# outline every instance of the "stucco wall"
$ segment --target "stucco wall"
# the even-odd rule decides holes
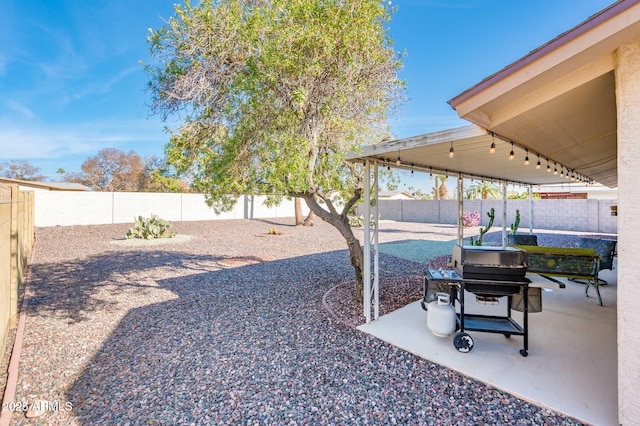
[[[622,425],[638,424],[640,417],[640,388],[637,381],[640,376],[640,330],[638,326],[638,307],[640,303],[640,287],[638,280],[640,273],[640,265],[637,249],[637,243],[640,239],[640,229],[637,224],[640,213],[640,168],[638,164],[640,153],[640,38],[620,48],[618,52],[618,66],[616,70],[616,88],[618,131],[618,178],[619,202],[618,207],[619,235],[618,242],[618,375],[619,421]]]
[[[153,213],[168,221],[186,221],[253,218],[294,217],[294,200],[284,200],[279,206],[268,207],[263,204],[265,197],[259,196],[240,197],[231,211],[217,214],[206,204],[204,194],[154,193],[87,192],[37,191],[35,195],[35,227],[123,223],[133,223],[135,217],[140,216],[148,217]],[[307,215],[308,209],[303,201],[303,214]]]

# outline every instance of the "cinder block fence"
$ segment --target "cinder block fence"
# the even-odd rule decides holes
[[[507,200],[507,215],[506,226],[509,227],[514,222],[517,209],[520,213],[520,232],[527,232],[531,219],[533,229],[557,230],[617,234],[617,216],[612,216],[611,207],[617,205],[617,200],[599,199],[549,199],[547,200],[533,200],[532,217],[530,205],[528,200]],[[457,223],[457,212],[458,204],[457,200],[379,200],[380,219],[410,222],[453,224]],[[503,219],[503,200],[464,200],[463,210],[469,212],[478,211],[481,215],[481,225],[486,225],[488,221],[487,214],[491,208],[495,208],[495,219],[494,226],[502,227]],[[362,208],[357,208],[361,215]]]

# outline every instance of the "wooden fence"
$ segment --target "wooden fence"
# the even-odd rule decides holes
[[[7,334],[11,328],[15,326],[19,311],[19,304],[24,288],[24,280],[26,275],[27,265],[34,241],[34,193],[30,191],[20,191],[17,185],[0,185],[0,350],[4,351],[5,347]]]

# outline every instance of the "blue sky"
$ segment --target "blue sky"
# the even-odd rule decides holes
[[[83,161],[105,147],[132,150],[143,156],[162,155],[168,136],[163,130],[165,125],[176,126],[175,122],[162,123],[158,116],[150,116],[145,86],[148,79],[139,62],[148,60],[146,36],[149,28],[158,29],[173,13],[173,0],[92,0],[4,0],[0,23],[0,161],[27,160],[52,180],[57,179],[56,170],[63,167],[67,172],[78,172]],[[391,121],[394,137],[405,137],[469,124],[459,119],[447,101],[478,82],[609,5],[614,0],[396,0],[398,10],[389,26],[397,50],[407,52],[401,77],[407,81],[409,99]]]

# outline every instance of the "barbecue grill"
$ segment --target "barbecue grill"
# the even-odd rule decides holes
[[[454,249],[451,261],[453,269],[427,270],[425,274],[424,294],[422,306],[425,311],[435,292],[447,289],[455,306],[456,300],[460,306],[460,311],[457,315],[457,324],[459,330],[454,339],[454,345],[460,352],[469,352],[473,346],[473,339],[464,330],[496,333],[500,333],[509,338],[513,335],[523,335],[523,348],[519,351],[522,356],[528,356],[528,293],[530,280],[525,277],[527,269],[527,253],[521,249],[509,247],[505,248],[496,247],[456,245]],[[497,302],[499,298],[507,296],[507,314],[503,316],[494,316],[471,314],[465,314],[465,291],[475,294],[477,299],[482,302]],[[512,306],[512,295],[523,295],[523,325],[518,324],[511,316]]]

